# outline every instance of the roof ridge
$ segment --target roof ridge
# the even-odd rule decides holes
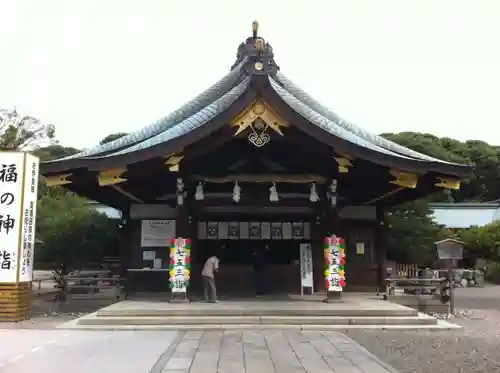
[[[219,98],[224,94],[239,84],[244,77],[241,73],[247,59],[243,59],[235,68],[230,71],[215,83],[194,98],[166,116],[145,127],[143,127],[127,135],[105,144],[95,146],[91,148],[70,156],[46,162],[49,163],[80,158],[93,158],[96,156],[106,156],[110,154],[116,154],[116,151],[124,150],[139,144],[173,127],[180,122],[188,118]]]
[[[356,124],[347,122],[326,106],[322,104],[307,93],[285,76],[282,72],[278,71],[277,76],[284,89],[301,102],[305,104],[313,110],[322,115],[339,126],[353,134],[381,148],[389,151],[394,154],[400,155],[406,158],[422,161],[435,162],[458,166],[465,166],[465,165],[449,162],[420,153],[377,135],[369,132]]]

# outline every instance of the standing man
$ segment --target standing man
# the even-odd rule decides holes
[[[219,268],[219,260],[216,255],[211,255],[206,261],[203,268],[202,275],[204,287],[204,297],[206,302],[211,303],[218,303],[216,292],[215,275]]]

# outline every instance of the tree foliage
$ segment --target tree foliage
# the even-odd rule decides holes
[[[94,260],[100,261],[104,255],[105,250],[111,245],[116,244],[119,232],[117,222],[98,212],[89,205],[86,200],[71,193],[67,193],[56,197],[49,195],[45,195],[40,198],[38,203],[37,224],[37,236],[44,243],[37,248],[36,255],[36,261],[53,263],[56,268],[64,267],[65,272],[79,268],[89,261]]]
[[[124,132],[120,132],[118,133],[114,133],[107,136],[100,141],[100,144],[103,145],[107,143],[111,142],[127,135],[129,134]]]
[[[411,149],[443,160],[456,163],[471,164],[475,166],[474,172],[469,179],[463,182],[459,191],[453,191],[450,196],[452,201],[459,202],[480,202],[496,200],[500,198],[500,147],[496,146],[492,146],[482,141],[470,140],[463,142],[449,138],[439,138],[433,135],[410,132],[404,132],[395,134],[391,133],[381,135],[384,137]],[[448,197],[443,194],[438,197],[443,201],[448,201]]]
[[[500,222],[498,221],[489,224],[483,227],[473,227],[468,229],[464,229],[459,232],[459,237],[464,243],[467,250],[470,255],[476,258],[483,258],[495,261],[499,261],[500,257]]]
[[[0,109],[0,150],[32,150],[44,145],[54,143],[55,127],[50,124],[44,124],[38,119],[31,116],[21,116],[16,109]]]
[[[390,234],[388,238],[387,259],[393,261],[400,263],[409,263],[414,264],[429,265],[435,261],[436,255],[435,242],[449,236],[449,232],[443,227],[436,224],[432,217],[432,212],[429,207],[427,201],[421,200],[394,207],[389,213],[388,221]]]
[[[470,140],[463,142],[449,138],[439,138],[433,135],[410,132],[404,132],[396,134],[383,134],[384,137],[411,149],[446,161],[465,164],[472,164],[476,167],[469,179],[462,183],[460,190],[449,193],[439,193],[422,200],[396,207],[391,212],[391,222],[389,255],[398,261],[419,263],[428,259],[435,250],[432,243],[449,235],[449,231],[444,230],[433,221],[430,210],[426,206],[428,201],[461,202],[485,202],[500,199],[500,147],[490,145],[481,141]],[[474,256],[495,259],[496,248],[500,246],[500,225],[492,224],[486,227],[466,229],[459,232],[460,239],[464,241],[468,252]]]

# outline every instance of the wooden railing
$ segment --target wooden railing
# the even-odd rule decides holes
[[[407,277],[414,278],[418,277],[419,265],[415,264],[396,264],[396,271],[394,275],[397,277]]]
[[[34,297],[40,299],[56,300],[67,299],[120,299],[124,294],[124,283],[125,279],[119,276],[113,276],[107,271],[86,271],[81,274],[74,274],[66,276],[56,280],[53,275],[48,275],[41,277],[34,278],[31,284],[31,290]],[[51,285],[44,287],[49,281]]]

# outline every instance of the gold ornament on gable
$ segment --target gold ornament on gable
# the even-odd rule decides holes
[[[289,128],[289,123],[287,122],[263,100],[258,100],[242,112],[239,116],[235,118],[232,124],[233,127],[238,127],[234,135],[237,136],[249,129],[249,133],[247,137],[250,143],[257,147],[262,147],[271,141],[271,136],[269,132],[271,130],[282,136],[283,136],[283,128]]]

